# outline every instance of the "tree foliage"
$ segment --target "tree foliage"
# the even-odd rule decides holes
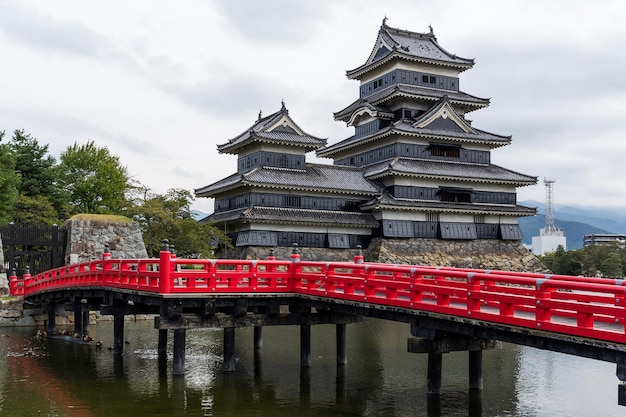
[[[112,155],[106,147],[100,148],[95,145],[93,141],[89,141],[83,145],[75,144],[67,148],[60,156],[60,162],[56,170],[58,186],[68,204],[72,207],[71,214],[82,213],[111,214],[120,214],[125,206],[125,192],[128,186],[129,178],[126,167],[122,166],[118,156]]]
[[[223,243],[228,242],[228,238],[217,228],[209,224],[201,224],[194,220],[191,213],[190,206],[193,200],[193,196],[189,191],[181,189],[171,189],[164,195],[150,193],[147,188],[138,187],[136,194],[136,204],[129,208],[133,218],[140,224],[148,255],[152,257],[157,257],[162,247],[163,239],[167,238],[175,247],[177,256],[190,258],[197,257],[213,257],[215,248],[218,242]]]
[[[56,159],[48,154],[48,145],[39,145],[37,139],[26,133],[22,130],[14,130],[12,140],[7,144],[15,159],[15,168],[20,177],[21,181],[18,189],[21,194],[29,197],[44,196],[52,196],[54,193],[54,175],[51,168],[56,164]]]
[[[591,245],[578,250],[565,251],[561,245],[554,253],[550,253],[538,257],[544,264],[548,268],[555,274],[569,275],[600,276],[618,278],[626,275],[626,248],[616,245]]]
[[[117,156],[111,154],[107,148],[97,147],[92,140],[83,145],[74,143],[61,154],[59,163],[48,152],[48,145],[40,145],[37,139],[21,130],[15,130],[10,142],[2,143],[5,133],[0,131],[0,218],[0,224],[12,221],[21,224],[57,224],[74,214],[82,213],[103,214],[122,214],[134,218],[140,225],[149,256],[158,256],[164,238],[174,244],[179,257],[212,257],[214,248],[219,244],[230,248],[229,240],[219,229],[209,224],[200,224],[193,219],[190,206],[193,201],[192,192],[180,189],[171,189],[165,195],[153,194],[148,187],[132,180]]]
[[[18,188],[20,184],[20,179],[15,170],[15,158],[12,153],[9,146],[5,143],[1,143],[5,135],[5,131],[0,131],[0,225],[12,221],[11,216],[14,206],[15,201],[19,195]]]

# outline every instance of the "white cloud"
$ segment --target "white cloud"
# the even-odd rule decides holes
[[[391,26],[425,32],[431,24],[441,45],[452,53],[477,59],[474,68],[462,74],[461,88],[469,94],[491,98],[491,107],[468,115],[478,128],[513,137],[513,145],[493,151],[494,163],[526,174],[556,179],[556,202],[626,206],[626,193],[621,188],[626,114],[626,78],[622,74],[626,59],[621,49],[626,37],[626,26],[616,24],[616,17],[626,14],[626,3],[610,0],[593,7],[582,1],[413,1],[350,0],[339,2],[299,1],[134,1],[25,0],[0,2],[0,56],[4,57],[0,82],[0,130],[24,129],[50,148],[55,157],[70,144],[91,139],[118,155],[133,176],[159,193],[175,186],[191,190],[218,180],[236,171],[233,156],[217,154],[216,147],[252,125],[260,109],[265,115],[278,110],[282,99],[301,128],[334,144],[351,133],[331,116],[358,97],[358,82],[345,79],[345,70],[360,66],[369,55],[382,19],[387,15]],[[519,189],[519,199],[544,200],[542,183]],[[210,201],[198,201],[198,205],[208,212]]]

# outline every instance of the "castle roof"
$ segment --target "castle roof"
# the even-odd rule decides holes
[[[475,213],[511,216],[532,216],[536,214],[536,209],[524,206],[517,205],[472,203],[465,203],[425,200],[401,198],[396,198],[388,193],[385,193],[361,205],[362,210],[378,210],[382,209],[393,210],[412,210],[419,211],[430,210],[440,212],[446,212],[460,214],[477,214]]]
[[[496,148],[510,144],[512,137],[491,133],[471,126],[465,120],[464,125],[471,128],[462,128],[463,124],[448,123],[447,125],[438,125],[432,122],[427,124],[421,123],[429,120],[427,118],[437,111],[443,111],[439,104],[411,123],[401,120],[397,121],[386,127],[370,134],[358,137],[352,136],[339,142],[320,149],[315,152],[318,157],[332,157],[338,153],[346,150],[358,148],[367,143],[372,142],[394,135],[400,135],[424,138],[428,140],[438,140],[447,142],[480,144],[487,145],[491,148]],[[449,111],[448,115],[455,115],[453,111]],[[454,118],[457,122],[460,117]]]
[[[398,157],[392,160],[374,164],[364,167],[364,177],[371,179],[377,179],[387,176],[400,176],[451,180],[458,182],[510,184],[518,186],[536,185],[537,177],[529,176],[491,164],[473,164],[461,162]]]
[[[307,164],[304,170],[269,167],[258,167],[245,173],[234,174],[208,186],[195,190],[197,197],[212,197],[220,193],[241,187],[257,187],[279,189],[296,189],[303,192],[313,191],[348,194],[375,195],[381,191],[371,182],[364,178],[359,168],[319,164]]]
[[[319,225],[329,225],[347,227],[356,227],[360,228],[364,227],[373,228],[377,227],[378,223],[371,213],[337,211],[333,210],[319,210],[292,208],[255,206],[223,212],[214,213],[206,219],[218,222],[233,221],[254,221],[260,223],[298,224]]]
[[[293,120],[283,102],[280,110],[266,117],[262,117],[260,112],[259,117],[253,125],[241,134],[230,140],[226,143],[217,146],[219,153],[224,153],[237,154],[244,148],[252,143],[257,142],[269,143],[284,146],[289,146],[303,148],[306,152],[318,149],[326,145],[327,139],[319,138],[304,132]]]
[[[358,79],[364,74],[375,68],[394,60],[405,60],[426,63],[455,68],[461,71],[471,68],[474,64],[474,60],[460,57],[447,51],[439,45],[431,27],[429,33],[412,32],[387,26],[385,17],[379,31],[375,44],[366,62],[362,65],[352,70],[347,70],[346,75],[351,79]]]
[[[367,97],[356,100],[345,108],[333,114],[335,120],[340,121],[348,122],[354,112],[362,106],[371,106],[377,109],[386,109],[381,104],[396,98],[406,98],[433,102],[437,102],[445,95],[453,105],[461,107],[467,112],[487,107],[491,99],[477,97],[463,92],[457,91],[441,90],[405,84],[395,84]]]

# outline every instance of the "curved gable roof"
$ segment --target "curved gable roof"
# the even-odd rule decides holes
[[[403,59],[413,61],[432,63],[450,67],[454,67],[462,71],[471,68],[474,64],[474,60],[460,57],[447,51],[439,45],[431,27],[429,33],[412,32],[387,26],[385,17],[379,31],[375,44],[366,62],[362,65],[346,72],[349,79],[357,79],[369,70],[393,59]]]
[[[225,143],[217,146],[218,153],[225,153],[238,154],[240,150],[254,142],[262,142],[304,148],[306,152],[318,149],[326,145],[327,139],[319,138],[304,132],[293,120],[283,102],[280,110],[266,117],[262,117],[260,112],[259,117],[255,123],[245,131],[239,135]]]

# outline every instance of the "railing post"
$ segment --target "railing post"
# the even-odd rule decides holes
[[[11,274],[9,278],[10,288],[10,293],[14,296],[22,296],[23,294],[23,282],[20,282],[16,274],[16,270],[13,268],[10,273]]]
[[[293,243],[293,247],[291,256],[290,257],[291,261],[295,263],[300,261],[300,255],[298,252],[298,245],[297,243]]]
[[[362,264],[364,262],[364,258],[362,254],[362,249],[361,245],[357,245],[356,248],[356,253],[354,257],[354,263],[358,264]]]
[[[26,288],[30,283],[31,278],[30,267],[26,266],[21,282],[21,295],[26,295]]]
[[[296,264],[300,261],[300,256],[298,252],[298,244],[293,242],[293,246],[292,253],[290,259],[292,263],[291,268],[291,281],[288,286],[293,290],[301,289],[302,285],[302,281],[297,273],[297,268]]]
[[[164,238],[162,250],[160,251],[159,272],[159,289],[162,294],[167,294],[171,292],[171,254],[169,250],[169,241]]]
[[[537,328],[541,328],[542,323],[551,321],[551,309],[549,303],[551,296],[550,290],[545,288],[548,285],[543,285],[547,279],[537,279],[536,282],[537,295],[535,317],[537,324]]]
[[[112,255],[110,251],[108,243],[104,245],[104,250],[102,256],[102,275],[101,282],[104,284],[111,281],[111,278],[109,272],[112,268],[111,267],[111,263]]]
[[[479,295],[480,291],[480,279],[477,279],[474,277],[475,273],[471,272],[467,274],[467,299],[466,304],[469,316],[473,312],[480,312],[480,299]]]

